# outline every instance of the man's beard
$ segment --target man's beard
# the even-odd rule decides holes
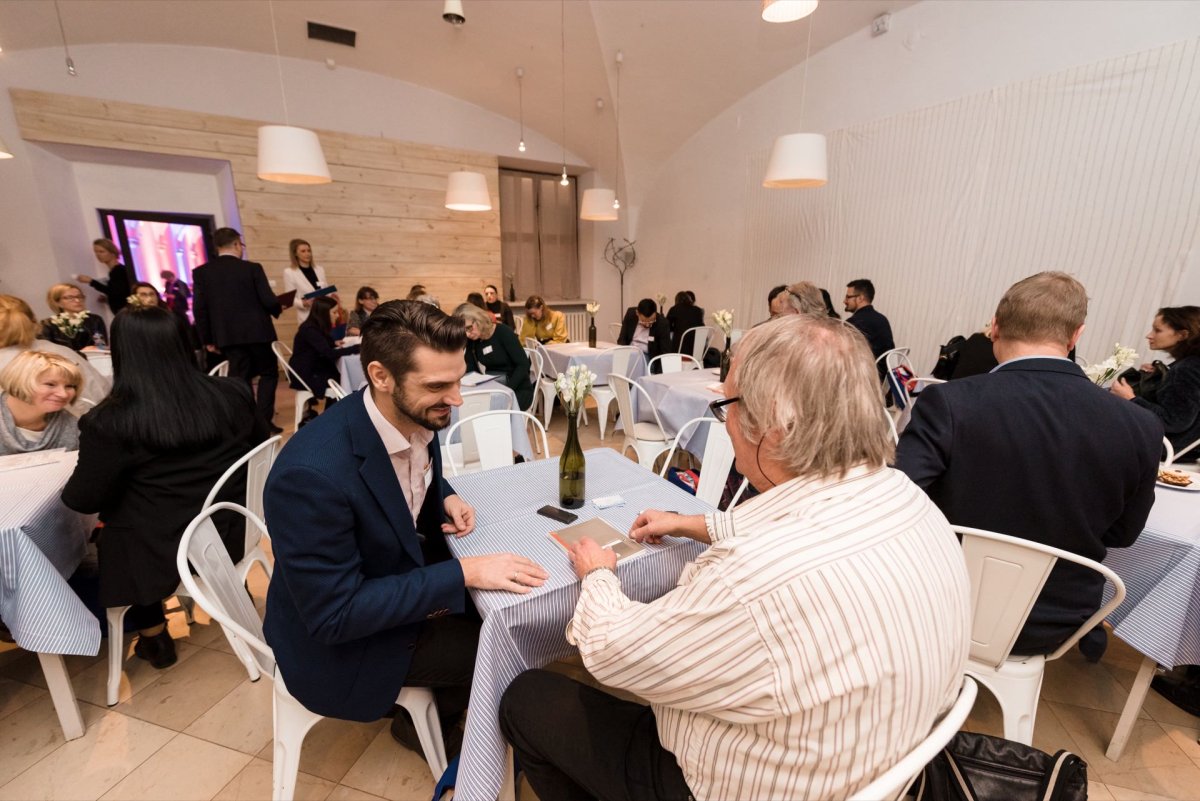
[[[433,411],[436,407],[429,407],[422,411],[415,409],[410,405],[401,388],[397,384],[391,394],[391,400],[397,412],[424,428],[435,432],[446,428],[450,424],[451,418],[450,407],[448,406],[443,420],[440,414]]]

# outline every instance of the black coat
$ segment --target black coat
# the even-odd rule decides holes
[[[171,595],[180,582],[175,557],[182,534],[225,469],[267,437],[246,384],[234,378],[213,378],[222,391],[223,400],[234,410],[236,426],[217,442],[160,452],[121,440],[97,425],[94,413],[80,418],[80,446],[77,466],[62,492],[63,503],[82,513],[97,513],[105,525],[99,541],[100,601],[104,607],[152,604]],[[214,520],[234,561],[241,558],[244,547],[244,527],[241,516]],[[227,483],[217,499],[245,504],[245,474]]]
[[[671,336],[670,352],[680,352],[681,340],[684,332],[691,328],[705,326],[703,308],[695,306],[687,306],[676,304],[666,314],[670,328]]]
[[[107,346],[108,334],[106,325],[103,318],[98,315],[89,312],[81,331],[73,337],[68,337],[47,319],[42,322],[42,330],[38,338],[78,351],[85,347],[96,345],[94,336],[99,333],[103,345]]]
[[[1160,418],[1166,435],[1175,450],[1180,450],[1200,438],[1200,356],[1188,356],[1169,365],[1167,377],[1151,399],[1134,398],[1134,403],[1150,411]]]
[[[114,315],[128,305],[128,298],[132,293],[132,282],[129,269],[123,264],[119,263],[111,267],[107,281],[94,279],[89,284],[105,296],[108,305]]]
[[[1077,365],[1061,359],[1035,358],[1011,362],[996,371],[926,388],[913,405],[911,421],[900,438],[895,466],[921,486],[952,524],[984,529],[1036,541],[1100,561],[1109,547],[1131,546],[1143,529],[1153,502],[1163,426],[1152,414],[1093,385]],[[1013,651],[1020,654],[1049,653],[1099,608],[1104,580],[1092,570],[1060,561],[1053,570]]]
[[[324,398],[329,379],[340,379],[338,360],[343,356],[359,353],[359,345],[338,348],[330,335],[320,330],[311,316],[297,330],[294,340],[293,354],[289,360],[289,365],[302,379],[317,398]],[[293,389],[302,389],[300,385],[291,379],[290,383]]]
[[[487,310],[494,315],[496,322],[502,323],[515,331],[515,318],[511,308],[506,302],[499,300],[492,303],[486,303]]]
[[[261,264],[246,261],[230,255],[223,255],[197,268],[193,274],[194,290],[193,309],[197,331],[203,344],[217,346],[270,343],[277,339],[271,317],[278,318],[283,309],[271,289]]]
[[[855,311],[846,321],[860,330],[866,338],[873,354],[876,359],[884,353],[895,348],[892,331],[888,320],[872,306],[868,305]]]
[[[673,352],[671,345],[671,334],[669,322],[664,316],[658,315],[650,328],[650,338],[645,355],[647,361],[663,354]],[[639,323],[636,308],[630,306],[625,313],[617,343],[623,346],[628,346],[632,344],[634,334]]]
[[[491,337],[485,340],[468,340],[465,352],[466,365],[469,370],[504,376],[506,385],[515,392],[519,410],[528,409],[532,401],[534,389],[530,379],[530,360],[513,330],[501,324],[497,324]]]

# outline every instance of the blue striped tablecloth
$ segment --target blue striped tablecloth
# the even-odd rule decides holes
[[[1185,664],[1200,664],[1200,509],[1200,493],[1158,486],[1155,501],[1145,528],[1131,547],[1109,549],[1104,564],[1114,570],[1126,585],[1127,598],[1109,618],[1117,635],[1144,655],[1167,667]],[[1106,587],[1105,600],[1111,597],[1111,590]]]
[[[720,386],[719,369],[700,369],[646,376],[639,380],[654,403],[666,432],[674,437],[688,421],[695,418],[712,417],[708,409],[709,404],[724,397],[723,393],[710,389],[715,385]],[[702,459],[708,432],[708,425],[698,424],[688,431],[680,444],[683,449]]]
[[[71,452],[49,465],[0,472],[0,616],[20,647],[40,653],[91,655],[98,653],[100,638],[99,623],[65,582],[84,558],[88,538],[95,525],[96,515],[82,515],[63,506],[59,495],[75,467],[78,452]]]
[[[559,660],[576,652],[565,640],[565,631],[579,597],[579,583],[564,552],[547,535],[562,525],[535,514],[542,505],[557,505],[557,459],[548,459],[449,479],[456,491],[477,510],[476,531],[461,539],[449,538],[450,549],[456,558],[507,552],[522,554],[543,566],[551,576],[545,585],[527,595],[493,591],[471,591],[483,621],[455,797],[474,801],[495,801],[505,774],[506,745],[498,726],[498,705],[503,692],[520,672]],[[711,507],[612,450],[600,449],[587,451],[586,505],[574,511],[582,520],[600,516],[624,532],[644,508],[660,508],[689,514],[710,511]],[[645,555],[619,565],[618,572],[625,593],[636,601],[649,602],[673,588],[685,564],[701,553],[705,547],[692,541],[672,539]],[[598,511],[589,500],[616,493],[625,499],[625,505]]]

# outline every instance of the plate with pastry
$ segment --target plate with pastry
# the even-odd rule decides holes
[[[1184,491],[1200,491],[1200,474],[1188,471],[1175,469],[1170,467],[1163,467],[1159,469],[1156,483],[1161,486]]]

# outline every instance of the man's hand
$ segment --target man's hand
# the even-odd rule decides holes
[[[441,528],[443,533],[448,535],[452,534],[457,537],[462,537],[474,531],[475,521],[475,510],[458,496],[458,494],[446,496],[444,503],[444,511],[449,518],[448,522],[442,524]]]
[[[81,274],[75,276],[79,282],[86,284],[91,284],[93,279],[89,276]]]
[[[209,344],[205,346],[206,351],[213,353],[219,353],[217,346]]]
[[[568,553],[577,576],[582,580],[591,570],[598,568],[605,568],[615,571],[617,560],[617,556],[613,550],[601,547],[591,538],[585,537],[569,548]]]
[[[1132,400],[1135,396],[1134,391],[1124,379],[1119,378],[1110,386],[1110,393],[1127,400]]]
[[[710,542],[707,529],[703,515],[680,515],[676,513],[656,510],[647,510],[639,514],[629,532],[630,538],[638,542],[646,542],[650,544],[658,544],[664,536],[674,536],[690,538],[700,542]]]
[[[509,553],[475,557],[467,557],[459,560],[464,577],[465,586],[469,588],[507,591],[519,594],[525,594],[545,583],[548,573],[534,562],[525,557]]]

